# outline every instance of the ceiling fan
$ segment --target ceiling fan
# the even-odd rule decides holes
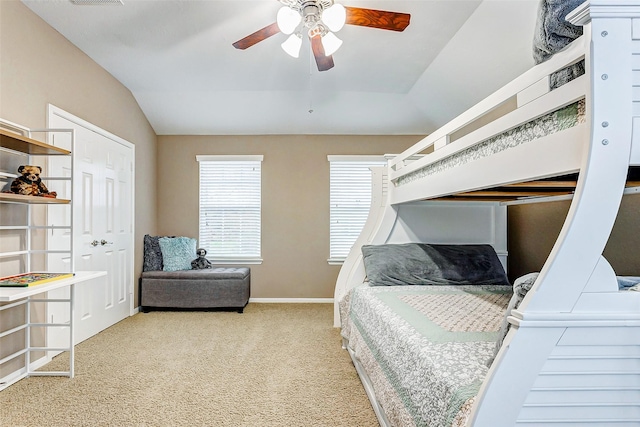
[[[341,46],[342,42],[334,33],[340,30],[345,24],[362,26],[395,31],[403,31],[410,23],[410,14],[344,6],[331,0],[278,0],[284,5],[277,14],[277,21],[233,43],[234,48],[245,49],[280,32],[291,36],[280,46],[290,55],[297,58],[302,44],[303,31],[305,30],[311,42],[311,46],[319,71],[325,71],[331,69],[334,65],[332,54]]]

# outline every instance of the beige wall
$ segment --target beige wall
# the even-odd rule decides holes
[[[158,141],[158,207],[158,232],[163,235],[184,235],[198,238],[198,166],[195,157],[200,154],[264,154],[262,168],[262,265],[252,265],[252,298],[332,298],[339,267],[328,265],[329,247],[329,166],[327,155],[399,153],[419,140],[422,136],[335,136],[274,135],[268,136],[159,136]]]
[[[568,201],[512,206],[508,208],[508,220],[509,276],[512,280],[526,273],[540,271],[556,240],[567,214],[570,205]],[[640,223],[639,219],[640,205],[640,195],[628,195],[623,198],[620,210],[608,242],[605,248],[604,255],[618,275],[640,276],[640,258],[637,253],[640,246]]]
[[[156,136],[131,93],[113,77],[17,0],[0,0],[0,117],[18,124],[32,128],[44,128],[46,124],[46,106],[50,103],[94,124],[135,144],[136,172],[138,179],[136,184],[135,233],[135,277],[139,275],[142,265],[142,236],[146,233],[154,233],[156,229],[156,187],[148,184],[155,181],[156,173]],[[0,341],[0,359],[16,350],[15,346],[24,343],[24,339],[14,334]],[[23,317],[20,309],[13,309],[3,313],[0,322],[4,331]],[[0,378],[19,368],[20,358],[0,367]],[[9,270],[20,264],[13,262],[2,274],[13,274]]]
[[[42,128],[46,126],[46,106],[50,103],[135,144],[136,167],[135,250],[135,272],[136,278],[142,267],[142,235],[149,233],[154,234],[156,227],[156,187],[148,185],[156,179],[156,136],[154,132],[130,91],[92,60],[17,0],[1,0],[0,5],[0,117],[30,128]]]

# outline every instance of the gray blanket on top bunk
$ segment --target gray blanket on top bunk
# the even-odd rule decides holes
[[[541,0],[539,7],[533,42],[533,56],[536,64],[542,63],[561,50],[577,38],[581,36],[583,32],[582,27],[573,25],[565,20],[566,15],[581,4],[584,0]],[[586,73],[583,60],[559,71],[550,76],[550,88],[554,89]]]

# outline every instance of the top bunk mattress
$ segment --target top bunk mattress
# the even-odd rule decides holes
[[[507,305],[512,294],[512,287],[507,285],[407,286],[371,286],[366,284],[354,287],[340,303],[343,336],[348,342],[349,349],[365,371],[371,382],[378,400],[391,425],[416,426],[464,426],[493,356]]]

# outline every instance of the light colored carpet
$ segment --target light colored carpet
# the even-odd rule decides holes
[[[333,306],[329,304],[260,304],[250,303],[243,314],[232,312],[153,312],[130,317],[76,347],[76,375],[73,379],[57,377],[35,377],[24,379],[0,392],[0,426],[342,426],[378,426],[376,418],[347,352],[341,349],[339,330],[332,327]],[[64,353],[45,368],[51,369],[69,362]]]

